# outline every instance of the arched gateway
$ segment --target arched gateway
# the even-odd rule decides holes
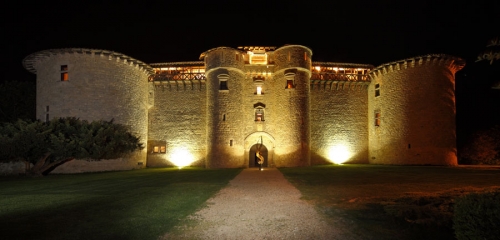
[[[259,159],[257,155],[257,152],[261,153],[260,154],[264,159],[263,164],[262,162],[262,167],[268,167],[268,151],[265,145],[258,143],[257,143],[250,148],[249,155],[249,163],[248,167],[252,168],[255,167],[259,167]]]
[[[275,167],[273,158],[274,154],[275,142],[274,138],[269,134],[265,132],[254,132],[246,137],[244,141],[245,143],[244,148],[245,146],[245,162],[248,163],[247,167],[259,167],[258,163],[259,159],[256,155],[257,151],[260,151],[260,153],[264,158],[264,162],[262,167]]]

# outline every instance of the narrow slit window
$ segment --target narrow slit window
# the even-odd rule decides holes
[[[375,126],[380,126],[381,120],[381,115],[379,111],[378,111],[376,112],[375,113]]]
[[[375,84],[375,97],[379,97],[380,95],[380,84]]]
[[[61,65],[61,69],[60,67],[61,73],[61,81],[68,81],[69,77],[68,70],[68,66],[66,65]]]
[[[230,142],[230,146],[233,146],[233,140],[230,140],[229,144]]]

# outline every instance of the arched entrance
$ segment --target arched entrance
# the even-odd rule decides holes
[[[250,168],[255,167],[259,167],[258,161],[259,161],[258,157],[256,155],[257,152],[260,148],[260,153],[264,158],[264,162],[262,165],[262,167],[268,167],[268,151],[264,144],[256,143],[258,144],[254,144],[250,149],[249,154],[249,166]]]

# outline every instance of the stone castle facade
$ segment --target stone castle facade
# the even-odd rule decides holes
[[[126,158],[97,162],[73,161],[59,167],[56,171],[66,172],[114,170],[148,167],[183,166],[203,166],[209,168],[224,168],[255,167],[257,150],[265,157],[264,166],[271,167],[306,166],[331,163],[358,163],[426,165],[457,165],[455,127],[455,75],[465,64],[462,59],[447,55],[426,55],[389,63],[377,67],[367,64],[313,62],[311,49],[300,45],[288,45],[281,47],[218,47],[202,53],[198,62],[145,63],[120,53],[105,50],[73,48],[44,50],[27,56],[23,61],[24,68],[37,75],[37,119],[48,120],[57,117],[73,116],[88,120],[110,120],[127,125],[133,133],[141,137],[146,146],[144,150]]]

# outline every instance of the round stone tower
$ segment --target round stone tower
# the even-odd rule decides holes
[[[369,153],[370,163],[381,164],[424,165],[457,165],[455,110],[455,73],[464,67],[465,63],[461,58],[445,55],[427,55],[381,65],[373,70],[370,74],[372,81],[369,87]]]
[[[274,72],[272,82],[273,87],[272,91],[275,95],[273,106],[276,108],[271,110],[276,112],[276,126],[273,134],[276,139],[275,162],[276,166],[306,166],[310,165],[309,145],[310,143],[310,123],[309,119],[310,107],[310,92],[311,60],[312,52],[309,48],[299,45],[286,45],[274,51]]]
[[[37,75],[36,112],[37,119],[44,121],[61,117],[76,117],[87,121],[102,120],[113,120],[117,123],[123,124],[129,127],[132,133],[139,137],[145,146],[147,142],[148,116],[148,77],[152,72],[152,67],[142,62],[117,52],[95,49],[70,48],[66,49],[54,49],[37,52],[26,57],[23,61],[23,65],[29,71]],[[122,159],[120,164],[115,162],[106,166],[97,167],[99,171],[110,170],[138,168],[146,166],[146,149],[126,159]],[[75,163],[71,162],[62,166],[55,170],[63,169]],[[86,171],[84,166],[79,166],[79,171]],[[86,169],[90,171],[97,169]]]
[[[244,70],[245,63],[241,51],[232,48],[224,47],[220,47],[209,50],[200,56],[205,62],[205,68],[207,96],[207,156],[206,167],[211,168],[223,168],[242,167],[246,166],[244,159],[243,123],[245,117],[252,117],[244,115],[242,95],[245,77]]]

